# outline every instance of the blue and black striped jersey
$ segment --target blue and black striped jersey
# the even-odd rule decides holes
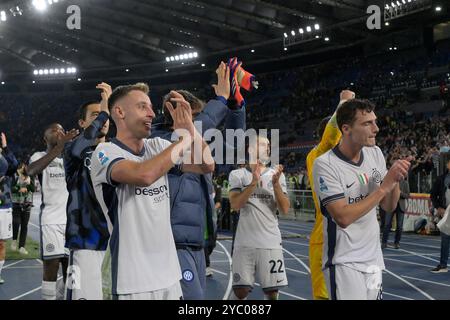
[[[109,234],[106,219],[98,202],[93,188],[90,174],[91,166],[91,156],[96,147],[96,141],[100,131],[108,119],[109,115],[105,112],[101,112],[89,127],[74,140],[65,145],[64,154],[64,164],[66,175],[67,188],[69,193],[69,197],[67,205],[66,246],[71,249],[106,250],[109,239]]]

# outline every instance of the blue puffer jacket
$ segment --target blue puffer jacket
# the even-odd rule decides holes
[[[171,207],[171,224],[175,242],[177,246],[181,246],[204,247],[204,241],[205,221],[209,235],[213,235],[212,209],[214,205],[211,200],[210,193],[214,190],[212,184],[212,180],[209,176],[190,173],[184,173],[174,168],[168,173]],[[219,99],[215,99],[208,102],[204,109],[193,121],[201,121],[202,125],[202,135],[207,129],[216,128],[225,120],[225,129],[246,129],[246,119],[245,108],[235,110],[231,110]],[[159,137],[171,141],[172,130],[163,124],[157,124],[152,126],[151,138]]]
[[[9,148],[4,148],[0,155],[0,209],[5,209],[12,208],[12,200],[11,185],[13,178],[18,166],[18,162],[13,154]]]

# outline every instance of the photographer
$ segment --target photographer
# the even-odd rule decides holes
[[[28,253],[25,246],[28,228],[27,228],[30,216],[30,213],[33,201],[34,184],[34,180],[25,174],[25,165],[23,162],[19,167],[13,181],[12,190],[13,212],[13,240],[11,244],[11,250],[16,251],[18,247],[21,254],[27,255]],[[16,242],[19,237],[19,243]],[[19,234],[19,227],[20,229],[20,237]]]

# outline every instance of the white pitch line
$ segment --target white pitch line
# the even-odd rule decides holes
[[[41,286],[38,287],[23,294],[18,296],[11,299],[9,300],[17,300],[21,298],[37,291],[41,289]]]
[[[23,294],[15,297],[9,300],[17,300],[37,291],[40,290],[42,286],[40,286],[36,288],[26,292]],[[62,276],[61,276],[56,279],[59,280],[63,278]]]
[[[419,263],[406,261],[397,259],[389,258],[384,258],[384,260],[388,260],[402,263],[406,264],[415,265],[421,266],[429,268],[434,268],[435,266]]]
[[[217,243],[222,247],[228,259],[229,263],[229,279],[227,288],[223,297],[222,300],[227,300],[229,296],[232,289],[232,266],[231,268],[232,261],[231,257],[226,247],[219,241]]]
[[[24,261],[25,260],[20,260],[15,262],[14,262],[3,267],[3,270],[6,269],[10,268],[12,266]]]
[[[297,261],[297,258],[284,258],[284,260],[289,261]]]
[[[410,245],[423,247],[428,248],[440,249],[440,246],[427,245],[421,244],[410,242],[401,241],[401,244],[406,244]]]
[[[291,256],[305,268],[308,272],[308,273],[312,273],[311,272],[308,266],[301,260],[289,251],[283,248],[283,251],[290,255]]]
[[[282,294],[295,298],[299,300],[308,300],[308,299],[295,295],[292,294],[281,290],[279,290],[279,293]]]
[[[28,224],[39,229],[41,228],[37,225],[33,223],[29,222]]]
[[[224,254],[226,253],[220,250],[215,249],[213,252],[217,252],[218,253],[226,255]]]
[[[228,258],[227,260],[213,260],[209,261],[212,263],[210,264],[219,263],[229,263],[229,262]]]
[[[283,240],[283,242],[288,243],[295,244],[297,245],[309,247],[309,244],[307,244],[291,241],[287,240]]]
[[[210,268],[211,270],[217,273],[221,274],[225,276],[226,276],[230,275],[226,273],[216,269],[212,268]]]
[[[24,267],[12,267],[8,269],[42,269],[42,267],[40,266],[26,266]]]
[[[387,295],[399,298],[406,300],[414,300],[414,299],[398,295],[390,293],[383,291],[382,293],[383,295]]]
[[[301,235],[297,232],[294,232],[286,230],[283,230],[281,229],[279,230],[283,232],[281,233],[285,233],[293,235]]]
[[[409,254],[383,254],[383,257],[408,257],[413,256],[415,255]],[[426,256],[437,257],[441,256],[439,255],[441,254],[432,253],[425,253],[420,255]]]
[[[307,299],[290,293],[280,290],[278,290],[279,293],[285,295],[295,298],[299,300],[307,300]],[[260,287],[261,285],[259,283],[255,283],[256,286]]]
[[[431,300],[435,300],[434,298],[430,296],[430,295],[414,285],[410,282],[404,279],[400,276],[392,272],[387,269],[384,270],[384,271],[389,274],[403,282],[411,287],[423,295],[428,299]]]
[[[440,263],[440,261],[436,259],[431,258],[415,252],[402,249],[390,249],[393,250],[399,250],[403,252],[405,252],[414,256],[417,256],[422,258],[428,260],[435,262]]]
[[[309,273],[305,272],[299,270],[286,267],[285,268],[285,269],[290,271],[292,272],[301,273],[299,274],[309,275],[307,274]]]
[[[449,284],[445,284],[433,281],[421,279],[420,278],[416,278],[404,275],[402,275],[402,277],[410,279],[424,282],[433,284],[447,287],[450,287],[450,285]]]

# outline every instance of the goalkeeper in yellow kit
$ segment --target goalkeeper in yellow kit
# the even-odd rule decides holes
[[[309,257],[311,274],[313,297],[315,300],[328,299],[328,294],[324,275],[322,271],[323,225],[323,219],[318,200],[314,191],[312,192],[315,206],[315,224],[310,236],[309,251]],[[336,111],[333,115],[322,120],[318,128],[318,132],[320,139],[319,144],[310,151],[306,161],[308,177],[311,185],[311,190],[314,190],[314,181],[312,176],[314,160],[337,145],[341,137],[341,133],[337,126]],[[340,95],[340,101],[337,109],[346,101],[355,98],[355,93],[348,90],[343,90]]]

